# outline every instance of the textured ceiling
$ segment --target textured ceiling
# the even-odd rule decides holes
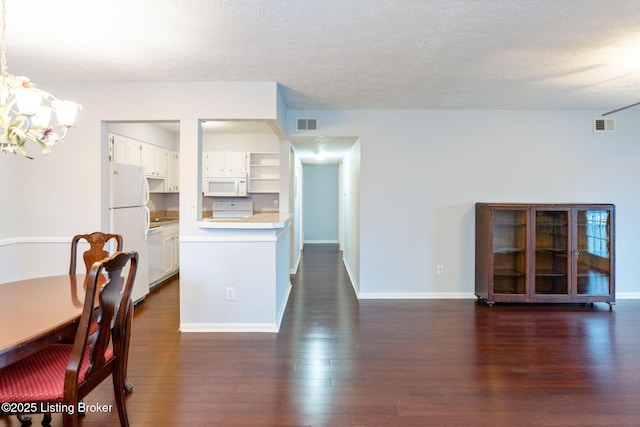
[[[640,101],[640,1],[636,0],[173,0],[7,0],[7,56],[9,72],[26,76],[41,84],[48,82],[274,81],[280,83],[289,109],[595,109],[603,112]],[[296,143],[313,147],[331,141],[301,140]]]
[[[158,81],[279,81],[289,109],[364,108],[423,108],[610,109],[640,101],[640,0],[226,0],[7,0],[7,55],[9,72],[26,75],[36,82],[61,81],[103,82]]]

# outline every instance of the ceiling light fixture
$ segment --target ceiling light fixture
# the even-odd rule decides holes
[[[1,56],[0,93],[0,151],[22,155],[28,158],[25,145],[28,141],[37,142],[40,146],[43,155],[49,153],[53,145],[63,139],[75,121],[77,111],[83,107],[71,101],[62,101],[47,92],[37,88],[27,77],[15,76],[8,72],[6,62],[6,0],[2,0],[1,26],[1,41],[0,52]],[[56,112],[57,122],[53,127],[49,125],[52,110]]]

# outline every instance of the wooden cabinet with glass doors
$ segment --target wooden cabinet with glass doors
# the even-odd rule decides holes
[[[612,305],[615,301],[614,266],[614,225],[615,207],[609,204],[506,204],[476,203],[476,278],[475,293],[478,298],[489,305],[499,302],[512,302],[582,303],[605,302]]]

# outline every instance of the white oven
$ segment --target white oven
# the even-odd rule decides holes
[[[239,173],[237,174],[230,174],[203,178],[203,192],[205,196],[216,197],[247,197],[248,193],[247,184],[247,173]]]

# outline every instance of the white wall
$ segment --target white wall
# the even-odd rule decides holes
[[[0,153],[0,200],[2,200],[0,211],[0,283],[16,280],[20,278],[18,265],[20,261],[19,253],[16,249],[16,245],[19,240],[20,235],[19,210],[20,198],[29,190],[19,183],[18,174],[21,163],[34,162],[23,157]]]
[[[267,134],[255,133],[251,134],[241,133],[236,134],[230,133],[226,134],[211,133],[203,135],[202,139],[203,151],[234,151],[257,152],[280,152],[279,144],[280,140],[276,135],[271,133]]]
[[[591,120],[601,113],[594,111],[425,111],[317,110],[319,111],[288,111],[289,134],[295,135],[294,122],[296,116],[317,117],[322,126],[318,133],[324,136],[360,135],[360,218],[359,229],[360,267],[358,283],[361,297],[472,297],[474,288],[474,203],[479,202],[591,202],[614,203],[617,207],[616,273],[618,297],[639,296],[640,252],[636,241],[640,235],[640,201],[637,188],[640,176],[637,163],[640,158],[640,113],[632,110],[617,115],[617,133],[593,133]],[[445,265],[445,276],[435,276],[436,264]]]
[[[358,140],[344,158],[342,164],[342,191],[343,227],[342,246],[344,263],[357,296],[359,294],[360,260],[360,236],[359,232],[360,228],[360,141]]]
[[[338,165],[325,165],[307,164],[303,166],[304,184],[302,197],[303,201],[303,230],[305,243],[338,243],[338,204],[339,200],[338,187]]]
[[[14,183],[15,187],[0,185],[0,199],[9,204],[8,212],[0,213],[0,250],[3,254],[0,278],[3,282],[16,279],[64,273],[68,270],[69,242],[74,234],[108,228],[108,159],[107,122],[180,120],[180,174],[181,190],[180,197],[181,237],[207,234],[196,226],[196,214],[200,203],[197,189],[199,157],[199,119],[251,119],[276,121],[279,102],[278,84],[266,82],[212,82],[206,83],[59,84],[48,84],[46,89],[63,99],[71,99],[84,105],[75,127],[62,144],[58,144],[45,158],[37,154],[35,160],[9,156],[1,159],[0,182]]]
[[[290,288],[289,281],[289,227],[279,230],[250,230],[246,233],[241,231],[229,230],[214,233],[211,237],[200,239],[190,238],[186,244],[181,244],[181,257],[183,247],[187,249],[189,254],[185,262],[187,267],[180,266],[180,329],[185,332],[223,332],[232,331],[277,332],[283,315]],[[226,287],[233,287],[235,291],[235,300],[226,302],[225,291]]]
[[[592,133],[592,121],[601,111],[340,110],[296,111],[287,111],[288,133],[295,136],[295,116],[318,117],[322,136],[360,136],[359,228],[357,232],[359,264],[358,283],[361,297],[391,297],[472,296],[474,284],[474,203],[478,201],[513,202],[615,202],[617,209],[616,273],[618,297],[640,296],[640,249],[636,241],[640,235],[640,199],[638,194],[640,147],[640,114],[636,109],[616,113],[617,133]],[[180,120],[181,124],[180,235],[188,241],[181,242],[181,281],[189,283],[188,260],[199,251],[193,241],[206,237],[208,231],[197,228],[198,194],[195,188],[199,161],[199,118],[250,119],[273,120],[282,107],[275,83],[220,83],[72,84],[47,85],[46,89],[62,98],[79,101],[84,107],[70,136],[47,156],[32,160],[0,155],[0,196],[4,208],[0,215],[1,280],[66,272],[68,260],[68,241],[79,231],[99,230],[108,219],[107,203],[100,191],[106,184],[106,129],[100,121]],[[445,276],[434,275],[437,263],[445,266]]]
[[[291,156],[292,160],[291,168],[290,189],[291,198],[290,205],[293,215],[291,229],[291,273],[294,274],[297,270],[301,259],[302,243],[302,191],[303,182],[302,171],[302,164],[293,151]]]

